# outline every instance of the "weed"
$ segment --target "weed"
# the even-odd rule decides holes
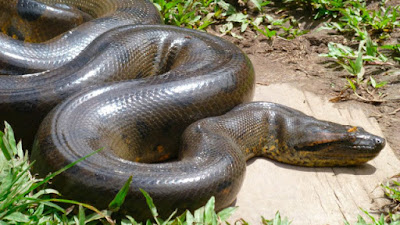
[[[353,225],[400,225],[400,221],[393,221],[389,223],[388,224],[385,220],[385,216],[382,214],[378,219],[369,214],[367,211],[363,210],[362,211],[371,219],[372,223],[370,223],[366,222],[364,218],[359,215],[356,224]],[[345,225],[349,225],[351,224],[347,221],[345,221]]]
[[[331,17],[336,18],[340,14],[339,10],[346,7],[346,1],[338,0],[286,0],[283,2],[291,4],[296,4],[300,5],[304,4],[310,8],[314,11],[314,19],[318,19],[324,17]]]
[[[10,224],[29,223],[34,224],[51,223],[55,224],[60,223],[65,223],[68,221],[72,221],[89,222],[95,219],[107,219],[112,222],[109,217],[110,213],[107,211],[100,211],[89,205],[73,201],[62,199],[52,199],[51,195],[60,195],[59,192],[53,189],[39,189],[53,177],[72,166],[90,156],[85,157],[52,174],[41,180],[34,177],[30,172],[31,165],[28,160],[28,154],[22,150],[22,146],[21,142],[16,144],[13,131],[9,124],[5,123],[5,129],[4,133],[0,131],[0,146],[2,154],[0,154],[0,224]],[[68,217],[68,212],[56,204],[56,202],[68,203],[80,206],[79,207],[80,214]],[[95,212],[88,216],[84,216],[83,206]],[[91,155],[97,152],[96,150]]]
[[[364,76],[365,72],[364,63],[365,61],[370,62],[380,61],[381,62],[386,62],[387,58],[382,54],[378,51],[378,47],[376,43],[371,40],[366,33],[366,40],[361,41],[359,44],[358,51],[354,51],[352,48],[336,43],[328,43],[328,47],[329,51],[327,54],[322,54],[319,56],[330,57],[336,59],[336,62],[344,68],[349,74],[352,78],[347,80],[351,88],[356,91],[357,87],[360,83],[364,81]],[[384,86],[386,82],[377,83],[375,79],[370,75],[368,83],[374,88],[379,88]]]
[[[400,44],[394,44],[392,45],[384,45],[380,46],[381,49],[385,49],[392,50],[393,52],[393,56],[394,54],[393,59],[399,61],[400,61]]]
[[[372,223],[368,223],[360,216],[358,216],[358,220],[356,224],[354,225],[400,225],[400,214],[397,213],[399,212],[389,213],[386,217],[383,213],[379,218],[376,218],[366,211],[362,210],[366,216],[371,219]],[[381,185],[385,192],[385,194],[388,198],[392,200],[395,209],[399,206],[400,202],[400,183],[394,180],[393,180],[385,184]],[[346,225],[350,225],[351,224],[346,221],[345,223]]]
[[[272,39],[275,35],[276,37],[277,31],[275,30],[271,30],[266,26],[265,25],[264,30],[258,26],[254,24],[253,25],[254,29],[256,30],[269,39]]]
[[[164,20],[164,23],[183,27],[199,29],[200,30],[204,29],[215,21],[212,17],[217,16],[217,13],[209,14],[210,12],[209,8],[208,8],[213,1],[209,0],[198,1],[190,0],[186,1],[182,0],[175,0],[171,1],[159,0],[151,0],[163,16]]]
[[[334,22],[326,23],[325,26],[326,29],[335,29],[341,32],[353,32],[359,40],[365,40],[367,36],[365,30],[367,30],[370,35],[376,36],[380,39],[386,39],[391,36],[388,34],[393,31],[395,27],[400,27],[399,6],[386,8],[384,7],[380,7],[379,10],[370,10],[366,8],[366,3],[363,1],[347,1],[346,7],[337,9],[341,15],[338,22]]]
[[[264,218],[263,216],[262,219],[262,224],[267,225],[290,225],[291,223],[292,222],[288,220],[288,218],[284,217],[286,218],[282,219],[280,214],[279,211],[275,214],[275,215],[274,219],[269,220]]]
[[[22,145],[20,141],[17,145],[15,140],[13,130],[9,124],[5,122],[5,129],[3,134],[0,130],[0,224],[86,224],[95,222],[99,222],[113,224],[117,223],[111,217],[112,213],[118,211],[124,201],[130,185],[132,178],[131,176],[109,205],[109,209],[101,211],[90,205],[70,200],[58,198],[52,198],[53,195],[61,195],[58,191],[49,188],[41,189],[49,180],[62,172],[101,150],[94,152],[50,175],[43,179],[36,179],[30,172],[31,165],[28,160],[28,154],[22,150]],[[147,192],[141,190],[153,215],[156,225],[195,224],[219,224],[227,220],[232,213],[236,210],[236,207],[227,208],[217,213],[214,211],[215,199],[212,197],[205,206],[198,209],[193,214],[187,210],[181,215],[173,218],[174,213],[166,220],[159,219],[156,207]],[[135,221],[131,216],[127,215],[120,223],[124,225],[133,224],[135,225],[142,224]],[[70,206],[67,210],[61,207],[56,203],[65,203],[74,207],[78,207],[78,211],[75,215]],[[146,224],[153,224],[152,220],[148,219]],[[92,213],[87,214],[84,209],[92,211]]]
[[[271,3],[271,1],[259,0],[250,0],[256,7],[258,10],[258,11],[262,12],[263,11],[263,7],[266,6]]]
[[[109,205],[109,209],[101,211],[90,205],[70,200],[58,198],[52,198],[52,195],[60,195],[57,190],[46,188],[41,190],[41,187],[47,184],[49,180],[62,172],[101,150],[94,152],[49,175],[42,180],[34,178],[29,170],[31,166],[28,160],[28,154],[22,150],[22,142],[16,143],[13,131],[9,124],[5,122],[5,129],[3,134],[0,130],[0,224],[91,224],[104,223],[115,224],[116,222],[111,217],[112,213],[118,210],[123,203],[132,178],[130,177]],[[200,224],[211,225],[223,224],[234,212],[238,208],[234,207],[229,207],[217,213],[215,211],[215,200],[213,196],[205,205],[192,213],[187,210],[179,216],[175,216],[176,212],[172,213],[166,220],[160,219],[157,210],[150,195],[146,191],[141,190],[146,200],[148,206],[153,216],[153,219],[149,219],[144,223],[147,225],[155,224],[160,225]],[[394,186],[383,186],[386,191],[386,195],[395,201],[400,202],[400,183],[394,182]],[[268,220],[262,217],[262,224],[269,225],[289,225],[291,222],[286,218],[282,219],[278,211],[273,220]],[[126,225],[143,225],[138,222],[131,216],[127,215],[117,224]],[[371,219],[375,225],[387,225],[382,215],[378,220],[371,216],[368,212],[364,211]],[[71,208],[65,209],[55,203],[64,203],[79,207],[76,214]],[[400,225],[399,215],[389,215],[392,221],[389,225]],[[370,225],[359,215],[357,225]],[[242,219],[234,223],[245,225],[250,224]],[[89,214],[85,213],[85,209],[94,212]]]
[[[223,34],[229,34],[239,39],[243,39],[243,37],[239,34],[244,32],[248,29],[250,29],[265,36],[270,39],[277,35],[280,30],[279,36],[284,38],[291,39],[304,34],[309,31],[299,29],[297,21],[293,18],[288,18],[276,20],[265,14],[261,14],[254,17],[250,17],[245,10],[239,11],[230,4],[222,0],[188,0],[190,1],[178,0],[167,1],[165,0],[152,0],[163,16],[165,23],[182,27],[192,28],[202,30],[206,29],[210,24],[220,24],[220,32]],[[271,3],[270,1],[262,0],[250,0],[256,7],[260,14],[261,12],[262,12],[264,7]],[[240,33],[235,33],[233,29],[236,25],[240,26]],[[248,1],[246,0],[242,2],[244,3]]]

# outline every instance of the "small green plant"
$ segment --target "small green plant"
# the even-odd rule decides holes
[[[283,38],[288,39],[293,39],[309,32],[308,30],[302,30],[298,28],[299,26],[297,20],[292,17],[288,17],[279,19],[275,19],[271,16],[267,15],[262,16],[264,17],[257,17],[254,21],[249,23],[252,25],[253,29],[257,31],[266,37],[270,39],[277,35]],[[261,25],[264,21],[264,25],[262,27]]]
[[[334,58],[338,64],[342,66],[349,74],[351,76],[347,80],[351,89],[356,93],[357,88],[361,83],[365,81],[365,73],[364,62],[377,61],[384,62],[388,59],[378,51],[377,45],[367,36],[367,40],[364,40],[359,43],[358,51],[354,51],[352,48],[336,43],[329,43],[328,46],[329,52],[326,54],[321,54],[321,56]],[[375,79],[371,75],[366,82],[376,89],[384,86],[387,82],[383,82],[377,83]]]
[[[358,216],[358,220],[356,224],[353,225],[400,225],[400,215],[398,211],[394,211],[394,210],[386,216],[383,214],[378,218],[376,218],[366,211],[362,210],[367,217],[372,221],[372,223],[368,223],[360,216]],[[385,192],[385,194],[388,198],[392,200],[394,207],[392,208],[396,208],[399,206],[400,202],[400,183],[394,180],[393,180],[385,184],[381,185]],[[344,225],[350,225],[350,223],[346,221]]]
[[[284,217],[286,218],[282,219],[280,213],[278,212],[280,211],[276,212],[274,219],[269,220],[264,218],[263,216],[262,219],[262,224],[265,225],[290,225],[291,223],[292,222],[288,220],[288,218]]]
[[[291,39],[295,39],[297,37],[308,33],[310,31],[306,30],[302,30],[297,28],[294,28],[291,24],[289,27],[281,26],[281,27],[284,31],[285,32],[279,35],[279,36],[283,37],[289,40]]]
[[[391,180],[391,181],[381,185],[383,188],[385,192],[385,195],[394,202],[399,205],[400,203],[400,182],[399,182],[395,180]],[[393,177],[399,177],[399,175],[397,175]]]
[[[364,218],[363,217],[359,215],[358,218],[357,222],[353,225],[400,225],[400,221],[396,220],[391,220],[392,222],[387,223],[384,215],[382,213],[381,215],[378,219],[374,217],[366,211],[362,210],[371,220],[373,222],[371,223],[366,222]],[[347,221],[345,221],[345,225],[352,225]]]
[[[392,45],[386,45],[380,46],[380,48],[385,49],[389,49],[395,51],[395,52],[400,54],[400,44],[396,44]]]
[[[326,23],[325,26],[326,29],[335,29],[341,32],[353,32],[359,40],[364,40],[367,38],[365,30],[368,30],[371,35],[377,35],[381,39],[386,39],[391,36],[389,34],[393,31],[395,27],[400,27],[399,6],[393,7],[380,7],[379,10],[371,10],[367,9],[365,1],[347,1],[346,7],[340,8],[338,10],[340,13],[340,17],[338,22],[334,22]]]
[[[269,39],[272,39],[275,35],[276,37],[277,31],[275,30],[271,30],[266,26],[265,26],[263,31],[261,27],[260,29],[259,26],[254,25],[254,29],[256,30]]]
[[[204,1],[200,2],[191,0],[186,1],[182,0],[164,1],[166,0],[153,0],[153,3],[158,9],[164,18],[164,23],[183,27],[194,28],[201,30],[213,23],[213,20],[207,16],[200,16],[208,13],[207,7],[210,5],[211,1]]]
[[[215,211],[215,199],[213,196],[206,204],[206,205],[196,210],[195,210],[193,214],[188,210],[187,210],[181,215],[174,218],[176,211],[169,216],[168,219],[164,220],[159,217],[156,207],[153,202],[152,198],[150,197],[148,193],[141,189],[141,191],[145,197],[148,205],[153,216],[153,218],[157,225],[168,225],[191,224],[206,224],[210,225],[217,224],[221,224],[227,220],[233,213],[238,208],[234,207],[230,207],[223,210],[217,213]],[[131,217],[127,215],[127,219],[122,220],[121,224],[130,224],[137,225],[142,224],[137,222]],[[146,225],[152,223],[150,219],[146,221]]]
[[[131,176],[109,205],[109,209],[101,211],[90,205],[70,200],[59,198],[54,198],[53,195],[61,196],[57,190],[47,188],[43,188],[49,181],[57,175],[101,150],[98,150],[76,161],[43,179],[37,179],[30,172],[31,165],[28,159],[28,154],[22,150],[22,145],[20,141],[17,145],[15,140],[13,130],[9,124],[5,123],[5,131],[0,133],[0,224],[81,224],[95,224],[98,222],[112,224],[117,223],[111,217],[112,213],[118,211],[124,201],[130,185],[132,178]],[[196,210],[193,214],[187,210],[181,215],[174,218],[175,212],[166,220],[159,218],[156,207],[148,193],[143,190],[141,190],[153,215],[153,220],[148,219],[145,225],[154,223],[158,225],[199,224],[220,224],[227,220],[230,215],[236,210],[236,207],[230,207],[216,213],[214,209],[215,201],[214,196],[209,200],[206,205]],[[125,225],[132,224],[136,225],[141,224],[134,220],[135,219],[128,215],[119,223]],[[78,207],[77,213],[70,208],[64,209],[56,203],[62,203],[67,204],[73,207]],[[92,213],[86,214],[85,210],[90,210]]]
[[[36,179],[30,172],[31,165],[28,160],[28,154],[22,150],[22,145],[20,141],[17,145],[15,140],[13,131],[9,124],[5,122],[5,129],[4,133],[0,131],[0,147],[1,151],[0,158],[0,224],[18,224],[22,223],[39,224],[46,222],[57,224],[58,223],[65,223],[68,221],[72,221],[89,222],[94,220],[103,219],[103,218],[112,222],[109,217],[110,213],[106,211],[100,211],[92,206],[74,201],[62,199],[53,199],[51,195],[60,195],[58,191],[49,188],[41,189],[50,179],[81,161],[90,156],[85,157],[50,175],[43,179]],[[68,217],[68,212],[56,204],[56,202],[72,204],[79,206],[79,214]],[[83,207],[88,208],[96,213],[85,216]],[[91,155],[97,152],[96,150]]]
[[[258,10],[258,11],[262,12],[263,11],[263,7],[266,6],[271,3],[271,1],[261,0],[250,0],[256,7]]]
[[[238,23],[242,26],[241,27],[240,31],[241,33],[245,31],[250,23],[250,20],[248,19],[248,15],[246,15],[242,13],[235,13],[226,18],[227,23],[223,24],[220,28],[220,32],[224,34],[229,33],[234,37],[238,38],[239,39],[243,39],[243,37],[242,36],[235,33],[232,30],[234,26],[234,23]]]
[[[324,17],[330,17],[337,18],[340,13],[340,9],[345,8],[346,4],[347,1],[337,0],[285,0],[284,3],[295,4],[305,6],[305,7],[310,8],[314,11],[314,19],[318,19]]]
[[[393,59],[399,61],[400,61],[400,44],[395,44],[391,45],[383,45],[379,47],[382,49],[388,49],[393,51],[393,56],[394,54]]]
[[[283,31],[278,34],[284,38],[291,39],[309,32],[306,30],[299,30],[297,21],[293,17],[275,20],[270,16],[263,14],[250,17],[246,10],[241,11],[223,0],[191,0],[187,1],[181,0],[173,0],[169,1],[163,0],[152,0],[155,6],[156,6],[163,16],[165,23],[178,26],[202,30],[206,29],[211,24],[220,24],[220,32],[223,34],[229,34],[239,39],[243,39],[242,33],[249,29],[250,29],[263,35],[270,39],[277,35],[279,31]],[[261,14],[264,7],[271,3],[271,1],[263,0],[250,0]],[[240,26],[240,31],[237,33],[232,30],[236,26]],[[241,3],[248,2],[246,0]]]
[[[59,174],[90,156],[99,152],[98,150],[76,161],[43,179],[36,179],[30,172],[31,165],[28,159],[28,154],[22,150],[22,142],[16,143],[13,131],[9,124],[5,123],[5,131],[0,133],[0,224],[83,224],[116,224],[117,222],[111,218],[112,213],[118,211],[124,201],[130,185],[132,177],[130,177],[109,205],[109,209],[101,211],[90,205],[70,200],[58,198],[53,198],[53,195],[61,195],[57,190],[47,188],[43,188],[50,180]],[[229,207],[217,213],[215,211],[215,200],[213,196],[205,205],[192,213],[187,210],[179,216],[175,216],[176,212],[172,213],[166,220],[161,219],[158,214],[157,209],[148,193],[141,189],[153,217],[145,222],[146,225],[178,225],[185,224],[190,225],[195,224],[216,225],[225,223],[228,218],[232,215],[237,208],[235,207]],[[386,195],[398,204],[400,203],[400,183],[393,180],[393,185],[382,185],[386,191]],[[386,223],[382,215],[378,220],[371,216],[368,212],[364,211],[371,219],[374,223],[370,225],[399,225],[400,223],[400,216],[397,214],[390,214],[391,224]],[[273,219],[269,220],[262,217],[261,224],[268,225],[288,225],[292,223],[286,218],[282,219],[278,211]],[[117,224],[126,225],[143,225],[138,222],[132,217],[128,215]],[[70,206],[66,209],[56,204],[62,203],[78,207],[77,212],[73,211]],[[356,225],[369,225],[360,215]],[[248,225],[248,223],[243,219],[234,223],[236,224]],[[88,214],[84,211],[89,209],[92,213]],[[350,225],[347,221],[345,225]]]
[[[328,47],[329,51],[327,54],[322,54],[319,56],[329,57],[333,58],[337,60],[336,62],[342,66],[351,76],[357,77],[360,82],[363,78],[363,76],[365,71],[363,67],[363,53],[362,49],[365,43],[365,41],[361,42],[360,41],[359,50],[360,51],[356,52],[351,48],[337,43],[331,43],[333,42],[328,43]]]

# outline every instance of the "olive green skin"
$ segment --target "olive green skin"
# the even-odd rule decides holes
[[[28,75],[0,75],[0,120],[9,120],[20,137],[33,137],[38,125],[42,121],[33,146],[32,159],[36,161],[34,170],[42,176],[59,169],[97,149],[104,149],[54,178],[53,184],[67,197],[90,203],[100,208],[105,208],[129,177],[133,177],[129,192],[121,211],[141,220],[150,216],[139,188],[146,190],[153,198],[161,215],[165,216],[177,209],[194,209],[201,206],[212,196],[216,196],[216,208],[220,209],[232,203],[241,187],[245,172],[246,160],[256,156],[263,156],[286,163],[307,166],[359,165],[375,157],[384,146],[384,140],[365,131],[315,119],[293,109],[277,104],[259,102],[243,104],[251,100],[255,81],[253,67],[246,55],[234,45],[217,37],[201,32],[170,26],[148,24],[159,23],[159,17],[155,9],[145,1],[105,1],[99,1],[99,13],[89,13],[94,19],[79,25],[71,31],[37,44],[7,39],[5,49],[14,54],[4,54],[2,71],[12,74],[17,74],[23,71],[37,71]],[[27,52],[34,51],[33,56],[14,57],[23,48]],[[76,1],[81,9],[90,9],[88,1]],[[37,37],[25,36],[24,40],[41,39]],[[62,51],[76,46],[77,51]],[[41,15],[52,11],[46,8]],[[90,16],[82,14],[82,20]],[[36,60],[38,54],[44,58]]]

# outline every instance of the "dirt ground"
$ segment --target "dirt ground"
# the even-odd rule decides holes
[[[368,90],[372,93],[364,91],[359,91],[360,95],[370,99],[378,99],[379,94],[384,95],[382,102],[366,101],[356,96],[351,89],[345,90],[348,84],[345,78],[348,74],[342,67],[335,63],[334,59],[318,56],[328,52],[328,42],[339,43],[357,48],[358,44],[351,41],[351,37],[347,37],[341,34],[326,30],[317,30],[325,21],[314,21],[311,16],[299,9],[295,9],[287,13],[295,17],[303,28],[310,30],[310,32],[291,40],[277,37],[270,40],[262,35],[257,36],[255,32],[247,31],[241,34],[244,38],[240,40],[229,35],[222,36],[239,46],[250,58],[255,68],[256,74],[256,83],[264,85],[292,82],[306,90],[333,100],[339,100],[336,104],[347,104],[356,105],[363,109],[368,116],[376,118],[384,134],[388,144],[392,147],[398,158],[400,154],[400,64],[393,61],[393,65],[365,65],[366,77],[373,76],[378,81],[389,81],[385,86],[374,91],[372,87]],[[391,34],[391,38],[385,43],[400,43],[400,28]],[[283,16],[276,13],[279,3],[274,3],[266,10],[278,16]],[[207,32],[220,36],[218,25],[210,27]],[[390,1],[390,5],[399,5],[400,1]],[[375,7],[372,2],[371,7]]]

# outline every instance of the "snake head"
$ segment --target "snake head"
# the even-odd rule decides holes
[[[385,139],[367,132],[363,128],[344,125],[323,121],[312,121],[314,122],[304,124],[302,128],[299,129],[301,133],[296,136],[301,137],[291,141],[292,146],[299,156],[305,162],[305,166],[345,166],[362,164],[376,157],[385,145]]]

